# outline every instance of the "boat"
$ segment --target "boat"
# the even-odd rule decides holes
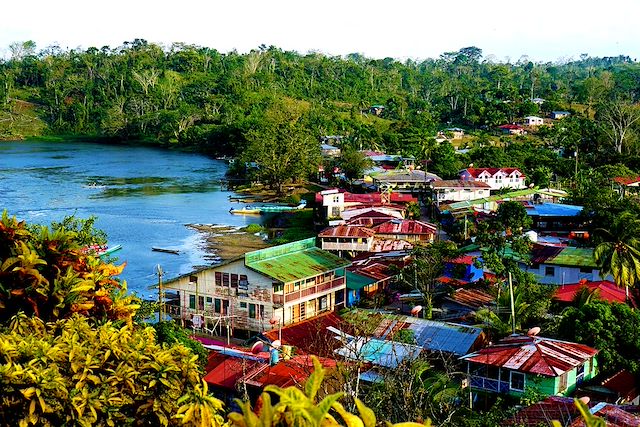
[[[229,210],[230,213],[235,214],[254,215],[258,215],[262,213],[261,208],[257,207],[246,206],[240,209],[235,209],[233,208]]]
[[[152,251],[167,253],[178,255],[179,255],[179,250],[169,249],[162,248],[152,247]]]
[[[101,245],[89,245],[82,248],[82,253],[90,254],[95,256],[102,257],[106,256],[121,249],[122,249],[122,245],[118,244],[113,246]]]
[[[232,208],[229,212],[233,214],[253,214],[255,215],[264,213],[283,212],[302,209],[306,207],[306,201],[302,200],[298,206],[278,205],[249,206],[246,206],[240,209],[236,209]]]

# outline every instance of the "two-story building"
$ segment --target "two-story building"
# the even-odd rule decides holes
[[[395,170],[379,173],[372,177],[375,186],[380,189],[389,188],[396,192],[403,193],[426,193],[430,188],[430,184],[434,181],[442,180],[439,176],[422,170],[411,169],[405,170]]]
[[[365,227],[349,225],[339,225],[326,228],[317,235],[320,242],[320,247],[324,250],[333,252],[340,256],[353,256],[357,253],[362,252],[370,252],[374,241],[375,231]]]
[[[394,219],[373,227],[376,237],[380,239],[385,239],[404,240],[411,243],[433,243],[438,233],[437,226],[433,224],[421,221],[405,219],[402,220]]]
[[[492,190],[499,190],[505,188],[518,189],[522,189],[526,188],[525,180],[525,176],[518,168],[467,168],[459,172],[460,179],[466,181],[484,182],[490,186]]]
[[[435,181],[431,183],[432,192],[434,196],[433,198],[437,203],[452,202],[481,199],[490,196],[491,185],[483,181],[469,180],[443,180],[441,181]]]
[[[218,265],[201,269],[165,282],[164,286],[167,291],[177,293],[177,304],[167,306],[169,314],[183,322],[209,329],[217,328],[221,323],[233,330],[260,332],[313,317],[322,312],[331,310],[345,305],[345,268],[351,263],[315,246],[315,237],[247,253],[243,256]]]
[[[521,396],[529,388],[545,396],[558,395],[568,395],[574,391],[579,384],[594,377],[597,373],[596,349],[584,345],[537,336],[533,329],[528,336],[512,335],[478,351],[465,355],[461,359],[467,362],[468,383],[473,392],[483,392],[507,394]]]
[[[566,247],[534,244],[531,251],[531,258],[528,265],[521,264],[521,269],[533,273],[539,283],[555,285],[560,285],[572,283],[576,283],[582,280],[592,281],[596,281],[600,280],[600,272],[593,256],[593,248],[588,248]]]

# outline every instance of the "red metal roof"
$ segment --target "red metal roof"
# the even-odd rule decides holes
[[[255,367],[249,371],[239,381],[255,387],[262,388],[268,385],[274,385],[280,387],[286,387],[298,385],[306,381],[313,371],[313,363],[310,356],[302,355],[304,356],[296,356],[289,360],[281,360],[276,364],[272,366],[266,363]],[[325,367],[335,367],[337,363],[333,360],[324,358],[318,358],[321,364]]]
[[[485,171],[489,173],[493,177],[497,172],[502,171],[508,175],[515,171],[519,171],[522,177],[526,176],[517,168],[510,168],[469,168],[465,169],[473,178],[478,178],[481,173]]]
[[[500,129],[506,129],[510,130],[514,129],[524,129],[523,127],[518,125],[512,124],[507,124],[499,126]]]
[[[339,316],[333,312],[328,312],[307,320],[283,327],[281,332],[283,345],[290,345],[296,347],[296,353],[302,352],[308,354],[313,354],[328,357],[333,357],[333,351],[343,345],[334,338],[334,334],[327,330],[328,325],[343,330],[347,330],[343,320]],[[264,333],[269,339],[274,340],[279,339],[279,332],[277,328]]]
[[[622,397],[627,401],[632,401],[639,395],[638,388],[638,380],[634,374],[626,370],[621,370],[616,373],[602,382],[602,386],[617,393],[618,395]]]
[[[321,237],[339,237],[362,238],[369,238],[374,236],[375,232],[371,229],[359,226],[349,225],[337,225],[339,226],[329,227],[321,231],[318,236]]]
[[[357,215],[353,216],[348,222],[349,225],[372,226],[378,225],[387,221],[394,219],[399,219],[395,216],[373,209],[367,211]]]
[[[553,299],[564,302],[572,302],[579,291],[583,288],[587,288],[591,292],[598,292],[598,295],[601,300],[609,302],[627,303],[625,290],[617,286],[614,282],[608,281],[596,281],[592,282],[586,281],[582,281],[578,283],[567,284],[557,288]],[[631,305],[636,306],[635,302],[632,298]]]
[[[470,282],[464,280],[452,278],[447,276],[442,276],[436,279],[436,281],[443,284],[447,284],[453,286],[461,286],[469,283]]]
[[[507,337],[495,344],[463,357],[466,361],[487,365],[506,368],[518,371],[549,376],[558,376],[578,366],[599,352],[599,351],[585,345],[535,336],[525,336],[519,335]]]
[[[636,177],[617,177],[613,178],[614,181],[622,185],[627,185],[634,184],[640,182],[640,176]]]
[[[395,275],[388,273],[389,266],[381,263],[375,263],[364,266],[357,266],[352,265],[346,269],[369,278],[373,279],[377,281],[388,279]]]
[[[488,306],[495,302],[495,297],[481,290],[477,289],[470,289],[463,288],[459,289],[456,289],[450,298],[454,301],[458,303],[462,304],[473,309],[476,309]]]
[[[236,383],[244,374],[246,372],[253,369],[257,366],[266,364],[264,362],[225,355],[220,354],[214,351],[213,353],[217,354],[216,358],[219,358],[219,363],[212,368],[203,378],[207,383],[215,387],[224,388],[230,390],[235,390]]]
[[[434,235],[437,231],[437,227],[433,224],[415,220],[400,220],[394,219],[376,226],[372,229],[378,234],[392,234],[415,235]]]
[[[446,262],[453,264],[473,265],[474,263],[478,257],[467,255],[463,255],[453,259]]]

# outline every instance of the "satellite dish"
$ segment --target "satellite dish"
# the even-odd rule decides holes
[[[282,344],[280,340],[276,340],[271,343],[271,346],[276,349],[280,348]]]
[[[589,403],[590,401],[590,397],[586,396],[582,396],[584,397],[580,397],[578,400],[585,404],[585,405]]]
[[[261,341],[258,341],[254,343],[251,348],[251,353],[256,354],[257,354],[263,351],[264,345]]]
[[[275,316],[273,316],[269,321],[269,322],[271,325],[275,325],[279,323],[279,318],[278,318]]]
[[[423,307],[420,305],[416,305],[418,306],[414,306],[411,310],[411,315],[413,315],[417,316],[422,310]]]
[[[535,336],[539,334],[541,330],[541,328],[539,327],[534,327],[530,329],[529,329],[527,333],[528,336]]]

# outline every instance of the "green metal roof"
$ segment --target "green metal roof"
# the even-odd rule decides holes
[[[585,248],[565,247],[559,254],[552,258],[546,260],[546,264],[569,266],[586,267],[598,268],[593,256],[593,249],[589,248]]]
[[[315,238],[307,239],[252,252],[245,254],[245,266],[276,280],[285,283],[313,277],[319,274],[348,266],[350,262],[328,252],[315,247]]]
[[[346,285],[348,289],[353,290],[358,290],[377,282],[374,279],[360,275],[350,271],[346,271]]]

